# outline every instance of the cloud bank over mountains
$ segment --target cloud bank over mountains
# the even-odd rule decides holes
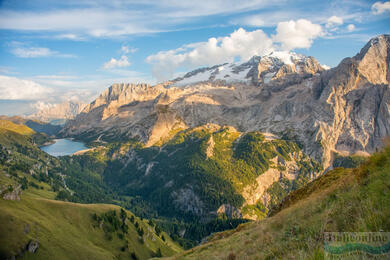
[[[364,0],[348,1],[331,0],[327,1],[257,0],[218,0],[214,1],[152,0],[116,0],[112,1],[98,0],[79,1],[75,0],[62,1],[58,0],[47,1],[37,0],[22,1],[4,0],[0,6],[0,29],[3,33],[4,44],[0,49],[0,75],[0,102],[11,100],[43,101],[47,103],[59,102],[65,98],[76,97],[88,103],[92,97],[114,82],[146,82],[151,84],[172,78],[186,71],[201,67],[230,62],[244,62],[254,55],[264,55],[274,51],[293,51],[311,48],[313,43],[317,43],[310,54],[318,58],[320,62],[334,66],[344,54],[355,50],[351,44],[358,46],[357,42],[365,42],[376,33],[388,33],[390,1],[368,1]],[[337,48],[338,49],[329,53],[327,48]]]
[[[146,58],[147,62],[153,64],[153,73],[158,81],[169,79],[179,67],[183,67],[187,69],[192,69],[200,66],[220,64],[226,62],[232,62],[238,59],[243,62],[255,55],[262,56],[276,50],[290,51],[294,49],[305,48],[309,48],[312,44],[314,39],[324,34],[321,26],[304,19],[300,19],[296,21],[291,20],[285,22],[281,22],[277,25],[276,34],[270,37],[262,30],[247,31],[242,28],[236,30],[228,36],[215,38],[215,37],[210,38],[205,42],[199,42],[185,45],[177,49],[159,52]]]

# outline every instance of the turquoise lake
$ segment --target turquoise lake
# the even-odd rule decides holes
[[[56,143],[41,147],[41,150],[53,156],[60,156],[71,155],[75,153],[76,152],[83,150],[88,149],[83,143],[74,141],[67,139],[55,139],[54,142]]]

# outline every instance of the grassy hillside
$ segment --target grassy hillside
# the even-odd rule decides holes
[[[22,135],[33,136],[31,135],[35,134],[35,131],[28,127],[22,124],[16,124],[10,121],[6,120],[0,120],[0,128],[15,132]]]
[[[32,129],[24,124],[20,123],[15,123],[9,120],[1,119],[0,120],[0,130],[3,134],[5,131],[9,131],[20,135],[25,137],[28,141],[30,141],[35,144],[40,145],[42,145],[50,141],[50,138],[44,133],[37,132]],[[4,138],[2,138],[0,143],[10,143],[9,141]]]
[[[390,231],[390,145],[384,151],[372,155],[368,161],[358,168],[354,169],[339,168],[329,172],[306,186],[290,194],[284,202],[271,213],[272,217],[253,223],[244,224],[233,230],[215,234],[207,243],[173,257],[173,259],[324,259],[324,251],[323,232],[369,232]]]
[[[165,233],[157,235],[153,227],[147,224],[147,220],[141,220],[126,210],[127,217],[125,222],[128,227],[127,234],[119,227],[116,231],[111,224],[105,220],[97,221],[93,219],[94,214],[100,217],[115,211],[117,220],[121,223],[119,206],[103,204],[79,204],[52,200],[39,196],[42,191],[30,188],[22,194],[21,201],[8,201],[1,199],[0,204],[1,213],[0,218],[0,254],[1,258],[17,255],[30,240],[39,240],[40,246],[35,254],[26,253],[25,259],[131,259],[132,254],[141,259],[146,259],[152,256],[156,256],[160,250],[161,255],[171,255],[180,250]],[[46,195],[55,195],[45,190]],[[140,236],[140,229],[145,233]],[[135,218],[132,223],[130,218]]]
[[[171,255],[181,249],[167,235],[156,227],[154,222],[139,218],[117,206],[104,204],[80,204],[54,200],[66,194],[73,193],[66,185],[62,173],[61,165],[59,160],[41,151],[31,139],[34,131],[22,125],[18,125],[8,121],[2,121],[0,128],[0,259],[6,259],[13,256],[19,255],[30,241],[39,241],[40,246],[35,254],[25,252],[24,258],[31,259],[146,259],[152,256]],[[4,200],[11,195],[21,200]],[[21,196],[16,194],[22,192]]]
[[[17,116],[8,117],[6,116],[0,116],[0,120],[7,120],[19,125],[24,125],[32,129],[36,132],[39,133],[43,133],[50,136],[55,135],[61,130],[61,126],[48,123],[37,120],[33,120],[24,118]]]
[[[0,170],[21,181],[24,174],[31,175],[37,180],[49,183],[53,186],[63,186],[58,173],[53,170],[59,166],[59,161],[55,158],[41,151],[37,146],[33,138],[36,134],[33,130],[23,125],[18,125],[8,121],[0,120],[1,124],[0,129]],[[17,172],[23,173],[18,177]]]

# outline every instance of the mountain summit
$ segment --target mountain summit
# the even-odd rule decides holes
[[[324,168],[331,166],[334,152],[346,155],[371,153],[381,145],[381,139],[390,134],[389,45],[390,35],[381,35],[370,40],[358,55],[352,58],[346,58],[336,67],[326,71],[314,58],[295,54],[275,53],[262,57],[254,57],[244,64],[225,64],[196,70],[174,80],[153,86],[126,84],[114,84],[89,105],[73,120],[68,123],[63,130],[63,135],[90,140],[123,140],[136,139],[150,146],[169,138],[175,130],[191,128],[211,123],[223,126],[232,126],[242,132],[259,131],[273,134],[277,137],[283,137],[301,144],[306,154],[323,163]]]
[[[244,83],[257,85],[266,84],[273,80],[283,77],[290,73],[305,74],[315,74],[324,70],[324,69],[315,58],[287,52],[276,51],[264,56],[254,56],[247,62],[241,64],[231,63],[227,63],[210,67],[198,69],[188,73],[181,77],[175,79],[171,82],[175,86],[184,86],[191,85],[203,82],[218,82],[227,84],[232,83]]]

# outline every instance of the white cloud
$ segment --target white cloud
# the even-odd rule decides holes
[[[273,48],[272,41],[262,30],[248,31],[241,28],[228,35],[230,36],[215,38],[209,38],[207,42],[201,42],[185,45],[178,49],[158,52],[157,54],[147,57],[146,61],[153,64],[153,75],[159,80],[164,80],[170,78],[178,67],[184,67],[188,69],[194,68],[199,66],[210,65],[227,62],[231,62],[238,58],[241,60],[246,60],[255,55],[262,55],[268,52]]]
[[[379,15],[390,11],[390,1],[386,1],[388,2],[377,2],[372,5],[371,9],[373,14],[375,15]]]
[[[0,10],[0,29],[31,31],[43,31],[49,33],[55,32],[55,37],[59,33],[63,34],[63,38],[76,39],[72,36],[113,37],[125,35],[152,33],[156,32],[177,30],[179,25],[185,25],[188,29],[188,22],[203,17],[212,15],[231,14],[256,10],[270,6],[274,6],[284,0],[276,0],[271,2],[264,0],[225,0],[203,1],[161,0],[162,1],[149,0],[141,1],[137,0],[93,1],[58,1],[52,0],[45,4],[45,8],[42,8],[40,1],[29,5],[38,8],[32,8],[28,11],[15,11],[15,9],[4,9]]]
[[[238,59],[244,62],[255,55],[262,55],[267,54],[275,49],[290,50],[298,48],[309,48],[312,44],[314,39],[324,34],[321,26],[304,19],[295,21],[282,22],[278,24],[276,31],[277,33],[270,38],[261,30],[247,31],[241,28],[235,31],[228,36],[216,38],[209,38],[208,41],[188,44],[176,49],[158,52],[157,54],[151,55],[146,58],[147,62],[153,64],[153,75],[160,81],[171,78],[179,67],[188,69],[192,69],[201,66],[213,65],[228,62],[232,62]],[[280,43],[280,48],[273,43]]]
[[[64,54],[57,51],[55,51],[45,47],[36,47],[28,46],[28,44],[21,42],[15,42],[15,41],[8,44],[11,48],[10,52],[16,56],[22,58],[30,58],[49,57],[70,58],[75,58],[78,56],[71,54]]]
[[[130,62],[128,61],[128,57],[124,55],[123,54],[119,60],[118,60],[114,58],[111,58],[111,60],[105,63],[103,67],[105,68],[103,69],[111,69],[123,67],[127,67],[130,66]]]
[[[343,23],[343,18],[341,17],[335,16],[331,16],[327,21],[326,27],[329,28],[336,26],[342,25]]]
[[[36,110],[45,110],[53,108],[55,105],[51,103],[47,103],[42,101],[38,101],[35,103],[30,104],[31,107]]]
[[[287,22],[280,22],[277,26],[276,31],[276,35],[273,35],[272,39],[276,42],[282,43],[281,44],[282,49],[286,50],[290,50],[298,48],[309,48],[312,44],[314,39],[322,35],[323,35],[322,27],[318,24],[314,24],[310,21],[304,19],[300,19],[296,21],[291,20]]]
[[[0,75],[0,111],[4,114],[12,115],[31,114],[35,109],[34,103],[41,102],[36,105],[44,106],[48,106],[66,101],[70,101],[90,102],[96,98],[101,92],[114,83],[125,83],[129,82],[138,83],[155,83],[151,78],[147,78],[145,74],[126,70],[120,76],[108,77],[104,74],[84,75],[81,77],[74,75],[37,75],[28,79],[23,79],[5,76]]]
[[[135,53],[137,50],[136,48],[132,48],[128,46],[125,45],[121,47],[121,51],[125,54],[131,53]]]
[[[61,80],[65,79],[67,80],[70,79],[77,79],[80,77],[69,75],[39,75],[35,76],[35,78],[40,79],[63,79]]]
[[[44,57],[52,56],[54,53],[54,52],[47,48],[32,47],[26,48],[19,47],[11,50],[12,53],[16,56],[23,58],[27,58]]]
[[[354,31],[356,28],[354,24],[350,24],[347,26],[347,30],[350,32]]]
[[[70,33],[66,33],[68,34],[60,34],[55,36],[56,39],[63,39],[75,41],[83,41],[86,39],[76,34]]]
[[[13,77],[4,76],[0,75],[0,99],[5,100],[35,100],[42,99],[48,96],[53,90],[49,88],[43,86],[33,81],[20,79]]]
[[[264,19],[263,15],[249,15],[251,16],[242,17],[233,21],[234,24],[240,24],[255,27],[261,27],[267,25]]]

